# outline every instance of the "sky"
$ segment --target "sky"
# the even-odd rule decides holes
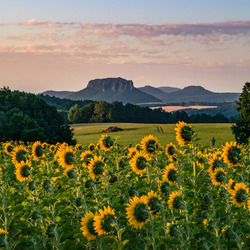
[[[89,81],[97,78],[118,77],[133,81],[135,87],[142,87],[149,84],[154,87],[169,86],[181,88],[192,85],[200,85],[211,91],[218,92],[241,92],[245,82],[250,81],[250,0],[244,0],[180,0],[176,1],[162,0],[93,0],[89,1],[81,0],[45,0],[41,1],[33,0],[0,0],[0,87],[9,86],[11,90],[19,90],[34,93],[38,93],[48,90],[59,90],[77,91],[86,87]]]

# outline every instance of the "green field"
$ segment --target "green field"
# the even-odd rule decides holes
[[[118,143],[124,146],[128,146],[130,144],[135,145],[140,142],[143,137],[151,134],[157,137],[160,141],[161,145],[165,146],[166,145],[171,142],[177,144],[175,137],[175,124],[147,124],[125,123],[89,123],[85,124],[74,124],[71,126],[74,130],[74,138],[78,141],[76,142],[83,145],[87,145],[91,143],[97,143],[101,135],[106,133],[101,132],[111,126],[115,126],[124,129],[124,131],[109,133],[112,138],[117,138]],[[199,143],[203,145],[211,146],[211,141],[214,136],[216,140],[215,146],[219,146],[224,143],[228,141],[235,141],[235,138],[231,130],[231,124],[191,124],[199,138],[201,138]],[[163,133],[159,129],[161,126]]]

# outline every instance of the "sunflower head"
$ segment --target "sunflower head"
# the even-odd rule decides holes
[[[132,147],[133,148],[129,148],[128,156],[129,158],[133,158],[134,155],[138,152],[137,149]]]
[[[177,159],[177,154],[178,152],[174,144],[170,143],[166,146],[165,151],[166,154],[170,160],[171,161],[176,161]]]
[[[4,145],[4,150],[6,154],[11,155],[13,151],[13,147],[12,143],[8,142],[7,141]]]
[[[83,218],[81,219],[81,223],[82,227],[80,228],[83,234],[89,241],[91,240],[95,240],[98,234],[97,233],[94,228],[94,219],[95,215],[91,212],[87,212]]]
[[[171,237],[175,237],[182,236],[182,235],[179,229],[178,230],[178,225],[172,222],[167,222],[166,227],[166,233]]]
[[[159,142],[157,138],[152,135],[150,135],[145,137],[144,137],[141,142],[141,145],[144,152],[150,155],[155,154],[159,147]]]
[[[136,196],[135,197],[130,199],[128,204],[127,205],[126,212],[128,220],[129,220],[129,224],[135,227],[136,228],[141,228],[149,219],[148,201],[148,198],[145,196],[140,197]]]
[[[241,155],[241,149],[237,144],[236,142],[231,142],[229,143],[227,142],[224,148],[224,150],[223,154],[225,162],[227,163],[229,167],[232,167],[240,164],[241,162],[241,158],[240,153]]]
[[[109,175],[109,184],[113,184],[118,181],[116,180],[118,179],[116,175],[114,173],[110,172]]]
[[[129,161],[131,162],[129,162],[132,169],[136,174],[138,174],[142,175],[143,172],[146,171],[147,165],[147,161],[148,163],[149,157],[143,152],[137,152],[134,157]]]
[[[248,199],[249,189],[244,183],[236,183],[234,187],[234,190],[231,191],[231,195],[232,203],[239,207],[243,206]]]
[[[83,161],[82,166],[86,168],[88,168],[89,165],[92,158],[93,159],[94,157],[92,151],[88,150],[84,152],[81,154],[81,160]]]
[[[170,185],[173,185],[177,180],[178,179],[177,170],[174,165],[173,163],[170,163],[166,168],[164,172],[163,178],[162,179],[163,181],[167,181]]]
[[[91,143],[92,144],[89,144],[88,148],[92,153],[95,149],[95,144]]]
[[[72,148],[68,147],[65,148],[61,151],[59,155],[59,159],[58,160],[62,167],[66,168],[73,167],[76,161],[74,157],[74,152]]]
[[[102,135],[98,143],[99,143],[100,146],[102,150],[107,151],[108,151],[113,148],[114,144],[114,141],[110,136],[106,135]]]
[[[185,205],[182,199],[181,194],[180,192],[176,191],[175,191],[171,193],[169,197],[168,204],[170,209],[182,209],[186,206]]]
[[[20,146],[15,147],[12,154],[12,160],[14,164],[16,164],[27,161],[27,155],[28,151],[27,150],[24,146],[20,145]]]
[[[104,165],[104,160],[100,155],[99,157],[95,156],[94,157],[94,158],[90,160],[89,167],[88,166],[89,170],[89,173],[90,175],[94,180],[100,176],[105,174]]]
[[[223,168],[219,167],[221,168],[216,168],[212,174],[211,173],[212,183],[215,185],[220,185],[224,182],[226,181],[226,173]]]
[[[169,182],[165,181],[162,181],[161,185],[160,186],[160,191],[164,194],[169,194],[170,189],[170,185]]]
[[[159,198],[158,196],[153,190],[147,193],[149,194],[147,195],[148,199],[148,206],[150,211],[153,216],[153,217],[157,215],[160,211],[162,207],[160,200],[160,196]]]
[[[211,176],[213,174],[216,168],[224,168],[225,166],[225,164],[222,157],[221,156],[220,152],[216,152],[218,153],[213,154],[210,158],[208,162],[210,166],[208,170]]]
[[[95,216],[94,219],[94,228],[98,235],[109,234],[113,232],[114,231],[114,227],[116,223],[115,213],[114,210],[109,207],[111,206],[105,207],[104,205],[104,209],[100,209],[99,211],[99,215]]]
[[[16,164],[16,169],[15,173],[17,180],[21,181],[22,182],[30,179],[31,171],[32,167],[31,169],[31,163],[27,161],[28,162],[21,161],[21,163]]]
[[[184,122],[180,121],[176,125],[177,128],[175,128],[176,132],[176,139],[178,142],[180,146],[189,145],[191,144],[194,134],[192,127],[188,124]]]
[[[73,179],[77,177],[77,176],[73,167],[68,167],[70,168],[66,168],[65,171],[65,175],[69,177],[71,179]]]
[[[44,154],[44,150],[42,145],[40,141],[38,141],[34,143],[32,147],[32,151],[33,159],[37,161],[41,158],[45,156]]]

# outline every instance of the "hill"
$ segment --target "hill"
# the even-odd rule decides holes
[[[99,79],[91,80],[88,84],[86,88],[79,91],[71,94],[67,96],[68,99],[75,100],[88,100],[101,101],[105,101],[110,103],[114,101],[119,101],[125,103],[130,103],[134,104],[138,103],[142,103],[161,102],[158,98],[143,92],[136,88],[134,86],[132,81],[129,81],[119,77],[120,78],[111,78]]]
[[[69,95],[75,93],[72,91],[59,91],[50,90],[40,93],[45,96],[47,95],[53,97],[61,98],[61,99],[65,98]]]
[[[200,86],[188,86],[181,90],[176,91],[171,93],[166,93],[164,98],[161,98],[162,101],[166,103],[171,103],[190,102],[199,102],[216,103],[233,102],[239,98],[240,94],[241,93],[217,93],[209,91],[204,88]]]
[[[146,86],[138,88],[138,89],[147,94],[152,95],[157,98],[160,99],[160,100],[165,98],[166,92],[165,92],[158,88],[153,87],[149,85],[146,85]]]
[[[161,86],[163,87],[159,87],[157,88],[166,93],[176,92],[174,91],[182,90],[180,88],[165,86]]]

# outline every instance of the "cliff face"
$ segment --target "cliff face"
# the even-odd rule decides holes
[[[151,95],[145,93],[134,87],[132,81],[123,79],[124,78],[113,78],[97,79],[89,81],[89,82],[86,88],[72,94],[67,97],[68,99],[77,100],[81,100],[108,101],[106,102],[120,101],[124,103],[142,103],[161,102],[159,99]]]
[[[117,92],[129,90],[133,90],[134,86],[133,87],[133,83],[131,80],[129,81],[122,78],[107,78],[103,79],[97,79],[89,81],[87,88],[90,88],[98,91],[105,92],[112,90],[113,91]]]

